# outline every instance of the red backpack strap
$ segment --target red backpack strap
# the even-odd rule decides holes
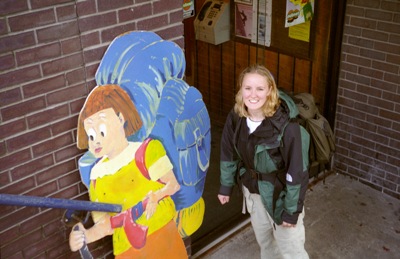
[[[148,179],[150,180],[150,178],[149,173],[145,164],[145,155],[148,144],[152,139],[150,138],[148,138],[144,140],[138,149],[135,154],[135,158],[136,164],[141,173]]]

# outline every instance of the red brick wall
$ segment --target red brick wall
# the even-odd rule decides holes
[[[0,193],[32,195],[71,199],[87,199],[87,192],[81,183],[77,167],[77,159],[83,154],[76,147],[76,134],[77,116],[89,91],[95,86],[94,75],[100,60],[109,43],[119,34],[132,30],[147,30],[156,32],[164,39],[173,40],[183,47],[182,0],[176,0],[120,0],[116,1],[102,0],[52,0],[1,0],[0,5],[0,181]],[[68,237],[70,230],[60,221],[65,210],[0,205],[0,228],[1,258],[80,258],[78,253],[71,254],[68,245]],[[111,244],[110,239],[104,239],[89,246],[95,257],[108,254],[110,258]]]
[[[400,67],[400,2],[396,0],[349,0],[347,4],[342,48],[341,69],[339,84],[337,114],[335,131],[338,149],[335,158],[335,164],[338,171],[352,176],[375,189],[400,199]]]

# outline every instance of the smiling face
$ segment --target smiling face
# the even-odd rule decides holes
[[[120,153],[126,143],[126,138],[124,128],[124,119],[122,114],[117,115],[112,108],[108,108],[100,111],[92,115],[84,120],[84,128],[88,137],[89,150],[93,153],[96,158],[102,157],[106,155],[110,158],[114,157]]]
[[[242,86],[242,95],[244,103],[247,108],[248,112],[255,111],[261,111],[270,93],[271,89],[268,84],[267,79],[263,76],[259,74],[255,73],[248,73],[243,77]]]

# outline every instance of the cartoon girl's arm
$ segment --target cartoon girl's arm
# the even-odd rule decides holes
[[[75,230],[74,226],[70,234],[69,242],[71,251],[77,251],[86,243],[88,244],[96,241],[108,235],[113,235],[113,230],[110,223],[110,215],[107,213],[100,213],[102,214],[91,228],[85,229],[82,223],[78,223],[79,230]]]
[[[146,210],[146,216],[148,220],[154,213],[156,209],[158,202],[162,199],[167,196],[170,196],[176,193],[180,188],[180,186],[176,179],[176,178],[172,170],[170,170],[163,176],[159,179],[164,183],[165,183],[164,187],[154,192],[150,191],[147,195],[148,200]]]

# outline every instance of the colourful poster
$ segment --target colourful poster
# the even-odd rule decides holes
[[[313,17],[314,13],[314,0],[287,0],[286,8],[286,12],[285,27],[288,27],[303,23],[307,21],[311,21]]]

